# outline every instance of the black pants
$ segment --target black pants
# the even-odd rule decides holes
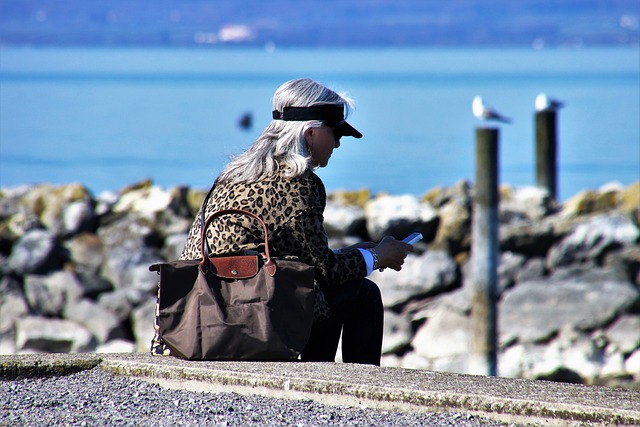
[[[384,312],[380,290],[375,283],[367,279],[360,279],[331,287],[323,291],[328,304],[332,310],[332,315],[328,319],[314,323],[309,340],[301,355],[303,361],[334,361],[341,333],[342,331],[342,362],[380,365],[383,332]]]

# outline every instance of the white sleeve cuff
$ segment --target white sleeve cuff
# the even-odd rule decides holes
[[[360,248],[357,249],[361,252],[366,263],[367,271],[367,276],[368,276],[373,272],[374,260],[373,256],[368,250]]]

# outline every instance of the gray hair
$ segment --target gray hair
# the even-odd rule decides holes
[[[276,174],[281,166],[285,169],[285,176],[292,178],[301,176],[312,167],[310,154],[304,138],[304,133],[308,128],[321,126],[321,121],[294,121],[272,120],[266,128],[249,149],[235,157],[225,167],[215,182],[219,184],[249,183],[272,177]],[[344,105],[345,120],[353,107],[353,102],[348,96],[334,92],[321,84],[307,78],[288,81],[280,86],[276,91],[273,98],[273,109],[280,111],[289,106],[304,107],[322,104],[333,104]]]

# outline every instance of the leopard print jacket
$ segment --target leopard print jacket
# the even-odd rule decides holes
[[[222,209],[242,209],[257,215],[264,221],[269,233],[270,254],[275,257],[296,256],[300,261],[316,267],[316,296],[315,319],[328,316],[328,308],[321,293],[322,289],[328,286],[338,286],[342,283],[364,277],[367,273],[366,264],[358,249],[338,254],[328,247],[328,238],[323,225],[324,219],[323,213],[326,205],[326,190],[320,178],[311,171],[298,178],[285,178],[281,170],[275,177],[258,182],[216,186],[205,208],[205,218]],[[251,217],[236,215],[225,215],[213,221],[206,234],[207,241],[212,254],[225,255],[239,253],[245,250],[264,250],[264,238],[261,226]],[[180,259],[201,259],[201,221],[199,213],[190,230],[188,238]]]

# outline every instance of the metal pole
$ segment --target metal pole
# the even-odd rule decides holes
[[[497,372],[497,271],[499,247],[498,238],[498,171],[499,133],[497,128],[477,128],[476,133],[476,173],[475,196],[472,229],[472,246],[471,250],[472,274],[470,285],[471,295],[471,336],[469,366],[469,371],[473,374],[495,376]]]
[[[537,186],[546,189],[551,197],[557,201],[557,115],[556,111],[542,111],[535,114],[536,142],[536,178]]]

